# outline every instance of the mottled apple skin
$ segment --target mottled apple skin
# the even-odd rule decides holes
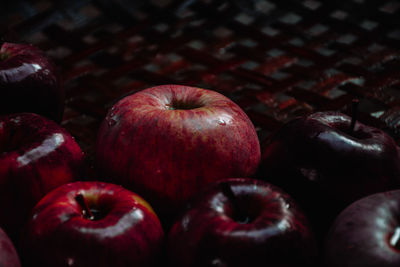
[[[30,113],[19,113],[0,116],[0,202],[4,204],[0,205],[0,213],[8,216],[0,216],[0,224],[13,240],[15,236],[26,221],[32,208],[46,193],[63,184],[71,182],[80,177],[84,161],[82,151],[71,135],[64,129],[52,121],[36,114]]]
[[[260,160],[260,145],[254,126],[240,107],[226,97],[214,91],[191,87],[176,85],[164,85],[147,89],[126,97],[119,101],[111,108],[101,126],[98,134],[96,156],[97,166],[103,176],[113,178],[111,180],[137,192],[150,202],[157,212],[170,215],[175,214],[191,196],[210,182],[229,177],[247,177],[254,174]]]
[[[153,266],[158,258],[163,243],[164,233],[158,218],[148,203],[136,194],[120,186],[112,184],[92,181],[94,182],[76,182],[62,186],[49,193],[35,206],[25,234],[23,238],[24,250],[27,254],[24,258],[28,266],[59,267],[67,266],[84,267],[120,267],[133,266],[138,267]],[[85,217],[82,208],[75,198],[78,194],[82,194],[91,209],[95,209],[105,214],[97,220],[91,220]]]
[[[280,187],[294,197],[308,214],[318,231],[323,235],[334,219],[342,209],[354,201],[364,196],[374,193],[399,188],[400,184],[400,163],[399,152],[395,142],[390,136],[381,130],[356,122],[354,129],[354,133],[349,133],[351,118],[338,112],[320,112],[292,120],[275,133],[264,148],[258,176]]]
[[[19,267],[21,266],[18,254],[17,253],[12,242],[7,235],[1,228],[0,230],[0,266],[3,267]]]
[[[25,112],[37,113],[60,123],[62,119],[64,108],[64,93],[60,76],[55,67],[48,57],[40,50],[32,45],[26,44],[3,43],[0,48],[0,114],[7,114]]]
[[[258,180],[237,178],[223,180],[211,185],[204,191],[198,194],[192,201],[187,210],[172,227],[168,237],[167,251],[170,261],[170,266],[188,266],[205,267],[210,266],[241,267],[268,266],[272,267],[307,266],[314,266],[316,253],[315,240],[311,229],[305,216],[290,196],[270,184]],[[249,216],[249,221],[245,223],[238,222],[234,217],[239,208]],[[230,186],[236,197],[236,203],[221,189],[224,183]]]
[[[331,267],[394,267],[400,266],[400,246],[399,241],[400,219],[400,189],[386,192],[370,195],[353,203],[344,210],[336,219],[330,230],[325,243],[324,266]]]

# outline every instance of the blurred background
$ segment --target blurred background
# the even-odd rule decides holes
[[[261,142],[290,118],[320,110],[337,110],[350,114],[351,100],[356,97],[360,99],[360,121],[388,131],[400,145],[400,1],[362,0],[331,1],[303,0],[189,0],[185,1],[163,0],[142,1],[120,0],[19,1],[4,1],[0,10],[0,41],[32,43],[46,52],[58,66],[63,77],[67,98],[66,108],[62,124],[76,139],[91,160],[98,127],[108,109],[117,99],[142,89],[161,84],[181,84],[213,89],[231,98],[245,110],[255,125]]]

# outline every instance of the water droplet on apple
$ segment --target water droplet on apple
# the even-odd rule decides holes
[[[211,265],[212,266],[220,266],[218,267],[226,266],[226,265],[220,258],[216,258],[212,260]]]
[[[74,264],[74,258],[70,257],[68,258],[67,259],[67,265],[69,266],[73,266]]]
[[[109,120],[108,118],[108,126],[111,127],[115,125],[116,123],[116,121],[115,120],[110,118]]]
[[[224,120],[220,119],[218,121],[219,126],[220,125],[225,126],[226,124],[226,122]]]
[[[109,117],[113,117],[115,115],[115,111],[116,109],[117,108],[113,107],[110,109],[109,116]]]

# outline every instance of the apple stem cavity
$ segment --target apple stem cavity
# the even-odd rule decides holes
[[[246,224],[250,222],[250,220],[249,216],[246,216],[246,212],[243,210],[242,205],[239,205],[238,199],[231,187],[228,183],[221,183],[222,189],[223,194],[228,197],[228,199],[232,201],[233,205],[233,216],[232,216],[235,221],[241,224]]]
[[[93,220],[95,219],[95,217],[92,213],[85,198],[84,198],[82,194],[78,194],[75,198],[75,199],[78,203],[80,206],[82,210],[83,215],[86,219]]]
[[[352,100],[352,115],[350,127],[350,133],[353,133],[354,131],[355,124],[357,120],[358,112],[358,108],[359,100],[355,98],[355,99]]]
[[[190,110],[194,109],[199,108],[202,106],[201,104],[194,101],[186,101],[174,100],[170,102],[172,103],[166,105],[167,109],[172,110]]]

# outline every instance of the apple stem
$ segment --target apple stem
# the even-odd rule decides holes
[[[356,121],[357,121],[358,109],[359,100],[355,98],[355,99],[352,100],[352,115],[350,127],[350,132],[353,133]]]
[[[90,210],[86,200],[83,196],[82,194],[78,194],[75,198],[75,199],[78,203],[82,209],[83,216],[86,218],[90,220],[94,220],[94,216]]]
[[[226,196],[232,201],[234,210],[234,218],[237,222],[242,223],[246,223],[250,220],[249,219],[245,214],[246,214],[241,207],[241,205],[239,205],[237,197],[233,191],[231,187],[228,183],[221,183],[222,189],[222,191],[224,194]]]

